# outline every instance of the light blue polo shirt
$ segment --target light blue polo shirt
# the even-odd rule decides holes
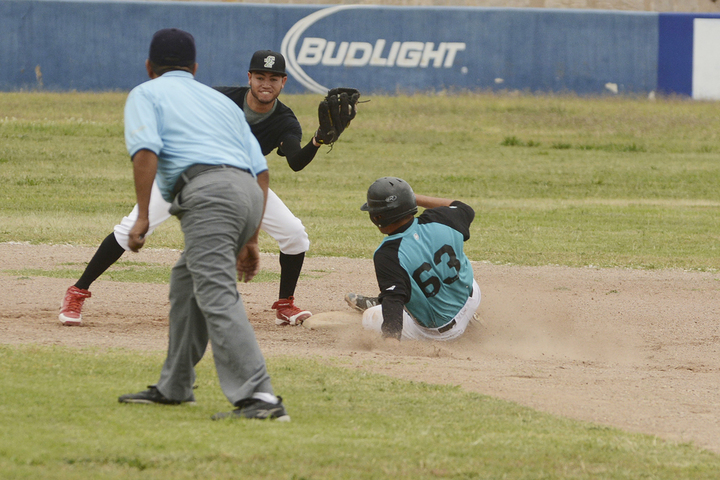
[[[267,163],[241,109],[225,95],[195,80],[188,71],[172,71],[135,87],[129,94],[124,110],[126,147],[131,157],[141,149],[150,150],[158,156],[158,168],[156,180],[165,201],[172,201],[172,190],[181,173],[191,165],[200,163],[213,165],[225,164],[249,170],[256,176],[268,169]]]

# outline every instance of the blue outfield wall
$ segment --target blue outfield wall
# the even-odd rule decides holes
[[[273,49],[286,55],[289,78],[285,90],[290,93],[321,92],[333,86],[352,86],[370,94],[421,91],[499,89],[588,94],[604,93],[610,88],[619,92],[648,93],[658,88],[690,94],[684,83],[666,80],[676,74],[673,61],[659,69],[658,60],[688,53],[671,42],[661,42],[661,32],[673,32],[659,14],[580,10],[431,7],[386,7],[366,5],[270,5],[227,3],[76,1],[52,0],[3,0],[0,4],[0,90],[36,89],[59,90],[128,90],[147,79],[144,64],[151,35],[160,28],[178,27],[194,34],[198,49],[198,80],[211,85],[247,84],[247,65],[254,50]],[[658,53],[669,49],[675,53],[664,57]],[[678,28],[686,36],[686,27]]]

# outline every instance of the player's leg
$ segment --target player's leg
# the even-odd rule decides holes
[[[91,284],[116,262],[128,249],[128,234],[138,217],[138,208],[136,204],[131,213],[115,226],[114,231],[105,238],[92,258],[78,281],[67,290],[61,304],[59,319],[64,325],[71,326],[80,325],[82,318],[81,311],[85,300],[91,297],[90,288]],[[156,228],[170,217],[169,209],[170,205],[162,197],[156,183],[153,183],[149,206],[149,214],[150,226],[146,236],[151,234]]]
[[[304,261],[305,256],[305,252],[291,255],[281,251],[279,255],[279,261],[281,269],[281,275],[278,299],[284,299],[294,297],[295,290],[297,285]]]
[[[150,199],[148,207],[149,219],[149,226],[148,231],[145,236],[147,237],[152,234],[155,229],[170,218],[170,204],[163,198],[156,182],[153,182]],[[136,204],[128,216],[124,217],[120,223],[114,227],[114,236],[118,245],[126,251],[130,250],[128,245],[129,233],[138,218],[138,207]]]
[[[465,331],[470,323],[474,318],[476,312],[479,307],[481,300],[481,292],[479,286],[475,280],[473,280],[473,289],[472,294],[455,317],[456,324],[452,329],[445,332],[440,332],[439,335],[441,336],[440,340],[451,340],[460,337]]]
[[[193,387],[195,380],[195,365],[200,361],[206,350],[208,339],[207,327],[193,295],[193,286],[192,277],[186,263],[185,255],[183,253],[171,272],[170,285],[170,312],[168,352],[161,371],[160,380],[154,385],[149,386],[148,390],[120,396],[118,400],[122,403],[154,403],[172,405],[194,402]]]
[[[379,297],[371,297],[351,292],[345,295],[345,300],[347,304],[358,311],[363,312],[366,310],[379,304]]]
[[[185,252],[173,268],[170,283],[170,300],[168,353],[157,386],[158,390],[167,398],[179,400],[192,398],[193,394],[192,389],[195,382],[195,366],[202,358],[207,347],[208,339],[208,334],[206,322],[193,294],[194,288],[192,276],[187,264]]]
[[[278,242],[280,250],[280,259],[281,275],[278,301],[274,303],[272,307],[276,312],[276,325],[299,325],[312,315],[310,311],[299,309],[294,303],[294,294],[303,265],[305,253],[309,248],[310,242],[304,226],[301,222],[272,190],[269,190],[267,202],[261,228]]]
[[[83,273],[75,285],[76,289],[89,290],[91,284],[121,257],[126,251],[117,241],[114,233],[110,233],[103,241],[86,267]]]
[[[66,290],[64,297],[61,303],[61,309],[59,315],[59,319],[62,324],[68,326],[76,326],[81,324],[82,318],[81,312],[84,301],[92,295],[89,289],[91,284],[103,273],[122,256],[125,251],[117,242],[113,233],[110,233],[103,241],[86,267],[83,273],[77,282]]]
[[[263,195],[252,176],[236,170],[229,172],[212,171],[193,180],[183,189],[181,224],[185,239],[185,254],[192,279],[193,294],[206,325],[220,385],[227,398],[238,409],[213,416],[216,419],[231,416],[289,419],[281,402],[274,394],[263,356],[237,289],[236,259],[241,247],[252,237],[261,221]]]
[[[383,322],[382,305],[377,305],[367,309],[363,312],[362,323],[363,328],[382,334],[382,326]],[[404,340],[418,340],[417,325],[409,314],[403,309],[403,327],[401,339]]]
[[[473,316],[478,308],[481,300],[481,294],[480,289],[477,283],[473,280],[473,293],[467,300],[465,304],[452,320],[446,327],[437,329],[426,328],[421,326],[409,315],[407,311],[403,311],[403,323],[402,340],[424,340],[447,341],[459,338],[465,331]],[[372,330],[382,334],[382,328],[383,318],[381,305],[376,305],[365,310],[363,314],[362,324],[365,329]]]

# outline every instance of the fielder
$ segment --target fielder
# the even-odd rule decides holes
[[[469,228],[474,218],[474,212],[471,207],[459,201],[416,195],[408,183],[399,178],[385,177],[374,182],[368,189],[367,201],[360,209],[369,212],[370,219],[386,237],[374,254],[374,265],[380,292],[379,297],[367,297],[353,293],[347,294],[345,299],[349,305],[363,312],[362,327],[381,333],[386,339],[425,340],[455,340],[464,333],[480,304],[481,292],[474,278],[471,265],[463,250],[463,245],[470,237]],[[422,214],[415,218],[418,206],[427,208]]]
[[[279,53],[268,50],[254,52],[250,63],[247,87],[215,87],[231,99],[244,113],[252,132],[259,142],[263,155],[267,155],[276,148],[278,155],[285,156],[290,167],[297,172],[306,167],[314,158],[320,146],[333,144],[355,116],[359,91],[352,89],[332,89],[319,105],[318,114],[320,126],[309,143],[301,148],[302,129],[293,111],[278,99],[287,79],[284,57]],[[261,228],[279,243],[281,275],[278,300],[271,306],[276,312],[276,325],[299,325],[312,315],[310,311],[301,309],[294,304],[294,294],[310,242],[303,224],[273,191],[269,189],[266,208]],[[65,326],[80,325],[82,320],[81,312],[84,301],[91,296],[90,285],[128,250],[128,235],[137,218],[139,206],[135,205],[131,213],[123,219],[103,241],[76,284],[68,288],[62,303],[59,319]],[[163,199],[156,183],[153,184],[149,208],[150,224],[146,235],[150,235],[158,226],[170,218],[169,203]]]

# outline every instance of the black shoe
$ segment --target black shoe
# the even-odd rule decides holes
[[[379,304],[379,300],[378,297],[367,297],[357,294],[353,293],[349,293],[345,295],[345,300],[348,304],[350,306],[362,312],[366,310]]]
[[[121,403],[159,404],[168,405],[178,405],[184,403],[191,404],[195,404],[194,394],[187,399],[182,401],[168,399],[157,389],[155,385],[150,385],[147,390],[138,393],[122,395],[117,399]]]
[[[238,407],[234,411],[217,413],[210,418],[217,420],[228,418],[269,419],[276,419],[277,421],[290,422],[290,417],[287,413],[282,403],[282,398],[278,396],[278,403],[274,404],[253,398],[244,399],[234,404]]]

